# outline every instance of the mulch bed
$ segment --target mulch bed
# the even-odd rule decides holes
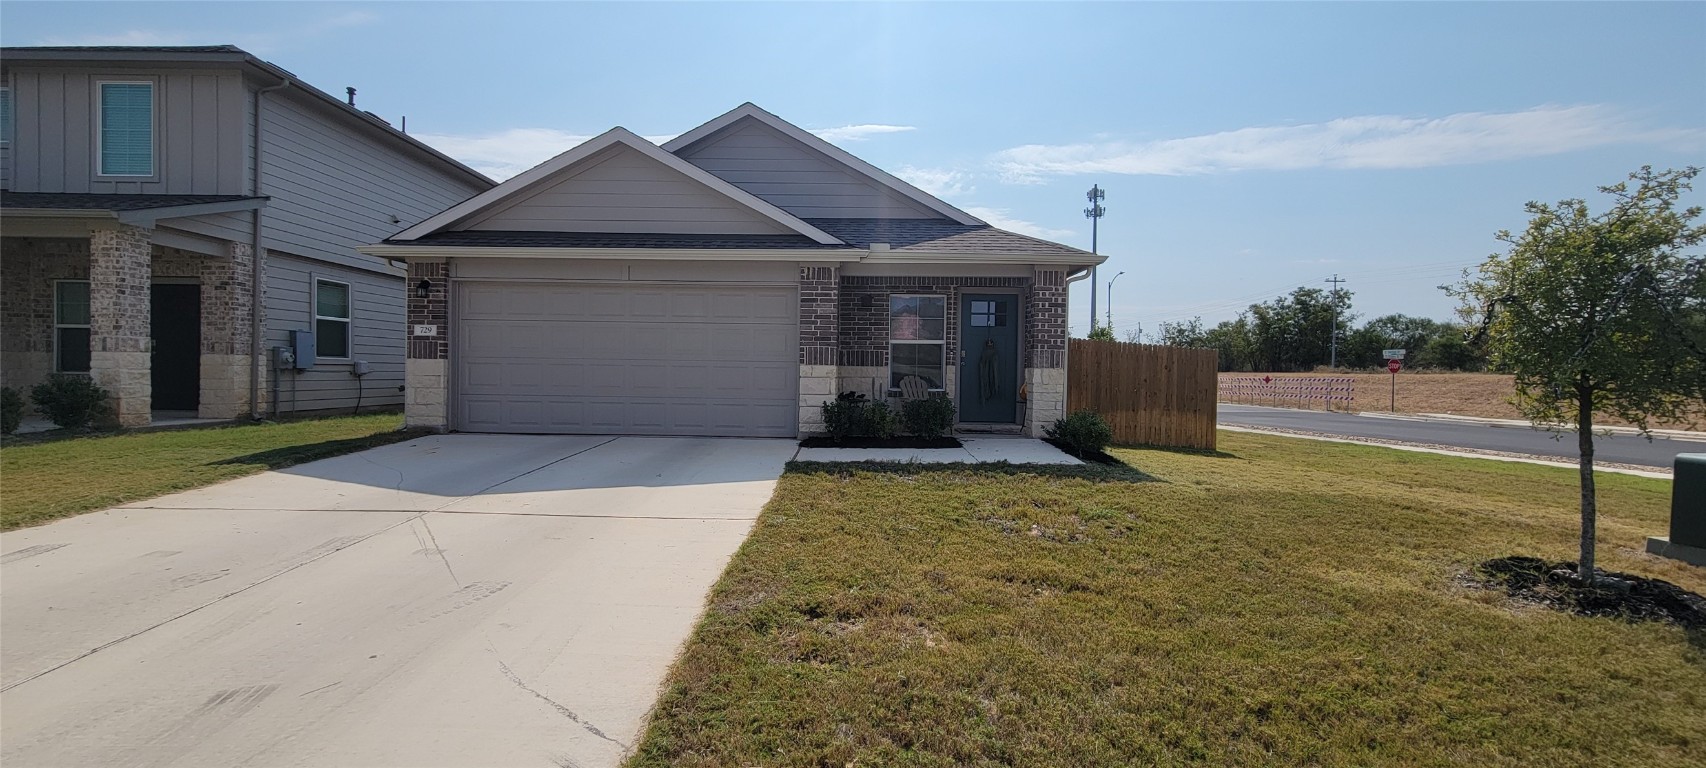
[[[1057,448],[1063,452],[1087,462],[1110,466],[1123,467],[1128,466],[1125,462],[1103,451],[1098,451],[1081,454],[1066,443],[1047,437],[1041,439],[1046,443]]]
[[[1706,631],[1706,598],[1669,582],[1622,573],[1598,571],[1593,586],[1583,586],[1576,576],[1577,564],[1573,562],[1548,562],[1538,558],[1514,556],[1485,561],[1475,568],[1483,586],[1504,591],[1515,598],[1582,615],[1619,618],[1628,621],[1655,621],[1672,623],[1692,631]]]
[[[963,447],[962,443],[954,437],[924,438],[908,436],[898,436],[890,438],[862,437],[849,437],[838,441],[826,436],[815,436],[801,440],[800,445],[804,448],[866,448],[889,449],[950,449]]]

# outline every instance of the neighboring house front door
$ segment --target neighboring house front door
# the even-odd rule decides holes
[[[1017,414],[1018,356],[1018,327],[1021,320],[1018,295],[1010,294],[962,294],[960,303],[961,313],[960,324],[959,421],[969,423],[1015,423]]]
[[[193,411],[199,409],[200,347],[200,286],[195,284],[157,283],[151,287],[151,336],[153,343],[151,361],[152,409]]]

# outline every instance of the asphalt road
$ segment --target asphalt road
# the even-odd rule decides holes
[[[1575,433],[1558,434],[1531,428],[1436,421],[1409,420],[1351,414],[1239,405],[1221,403],[1218,407],[1218,422],[1224,425],[1294,429],[1348,437],[1366,437],[1480,450],[1489,450],[1557,457],[1573,461],[1578,457]],[[1678,453],[1706,453],[1706,442],[1619,434],[1595,436],[1595,454],[1598,461],[1657,467],[1670,467]]]

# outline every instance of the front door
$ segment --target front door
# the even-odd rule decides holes
[[[961,299],[959,393],[959,421],[969,423],[1016,423],[1017,410],[1019,298],[1012,294],[962,294]]]
[[[199,408],[200,344],[200,285],[159,283],[151,286],[151,335],[153,346],[151,361],[152,409],[194,411]]]

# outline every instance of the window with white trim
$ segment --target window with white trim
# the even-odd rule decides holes
[[[62,280],[54,282],[54,351],[55,371],[62,373],[89,373],[91,357],[90,286],[89,281]]]
[[[12,94],[9,87],[0,87],[0,144],[9,144],[13,139],[13,109]]]
[[[98,174],[102,176],[120,176],[151,177],[155,174],[154,139],[154,84],[150,82],[101,82],[99,86]]]
[[[924,380],[930,389],[939,390],[945,387],[946,296],[937,295],[918,295],[892,294],[890,298],[889,329],[890,388],[899,389],[904,378],[915,376]]]
[[[317,353],[320,358],[345,359],[350,358],[351,326],[350,286],[346,283],[316,278],[314,307]]]

